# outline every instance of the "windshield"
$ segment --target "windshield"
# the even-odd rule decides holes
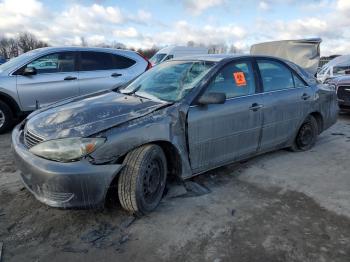
[[[42,51],[39,49],[35,49],[37,50],[33,50],[20,55],[21,56],[16,57],[11,59],[5,63],[1,65],[0,66],[0,72],[6,71],[7,70],[17,65],[22,63],[23,62],[28,60],[32,57],[36,56],[38,52]]]
[[[158,53],[156,54],[151,58],[148,60],[154,65],[160,63],[165,56],[167,55],[163,53]]]
[[[120,92],[127,94],[135,93],[137,95],[151,99],[156,99],[166,101],[175,102],[181,99],[196,86],[197,83],[205,76],[215,63],[203,61],[172,61],[163,63],[155,67],[143,74],[125,88]]]

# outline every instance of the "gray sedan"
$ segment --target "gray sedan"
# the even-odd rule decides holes
[[[94,207],[103,206],[112,188],[119,188],[112,199],[121,203],[122,207],[133,213],[144,214],[156,208],[160,201],[165,187],[167,177],[174,176],[186,179],[220,166],[246,159],[262,153],[283,148],[289,148],[295,151],[309,150],[315,143],[317,136],[336,122],[338,108],[335,90],[319,83],[296,64],[275,58],[262,56],[221,56],[213,55],[169,61],[151,69],[126,86],[113,91],[107,91],[63,101],[33,113],[13,131],[12,140],[16,159],[24,183],[39,201],[55,207]]]

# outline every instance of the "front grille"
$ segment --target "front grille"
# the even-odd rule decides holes
[[[45,140],[41,137],[28,130],[25,129],[24,134],[24,144],[29,148],[30,148],[44,141]]]
[[[350,86],[339,86],[338,89],[337,94],[339,99],[347,102],[350,102]]]

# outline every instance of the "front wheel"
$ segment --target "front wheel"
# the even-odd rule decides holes
[[[314,145],[316,141],[318,134],[318,125],[316,120],[313,116],[309,115],[303,123],[299,130],[297,135],[291,148],[292,151],[305,151],[311,149]]]
[[[125,165],[120,174],[118,181],[118,194],[120,203],[125,210],[137,215],[144,215],[154,210],[158,205],[162,197],[166,183],[167,171],[167,165],[166,158],[162,149],[158,145],[148,144],[135,149],[128,153],[123,163]]]
[[[5,103],[1,101],[0,102],[0,134],[2,134],[9,130],[13,125],[14,121],[13,113],[12,112],[9,106]]]

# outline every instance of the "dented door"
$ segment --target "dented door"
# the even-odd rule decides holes
[[[261,110],[263,106],[262,95],[256,92],[256,81],[250,61],[240,61],[231,63],[225,66],[211,82],[205,92],[225,93],[227,98],[225,104],[197,105],[191,106],[188,113],[188,139],[191,167],[195,173],[202,172],[215,167],[249,156],[255,154],[258,147],[262,123],[262,115]]]

